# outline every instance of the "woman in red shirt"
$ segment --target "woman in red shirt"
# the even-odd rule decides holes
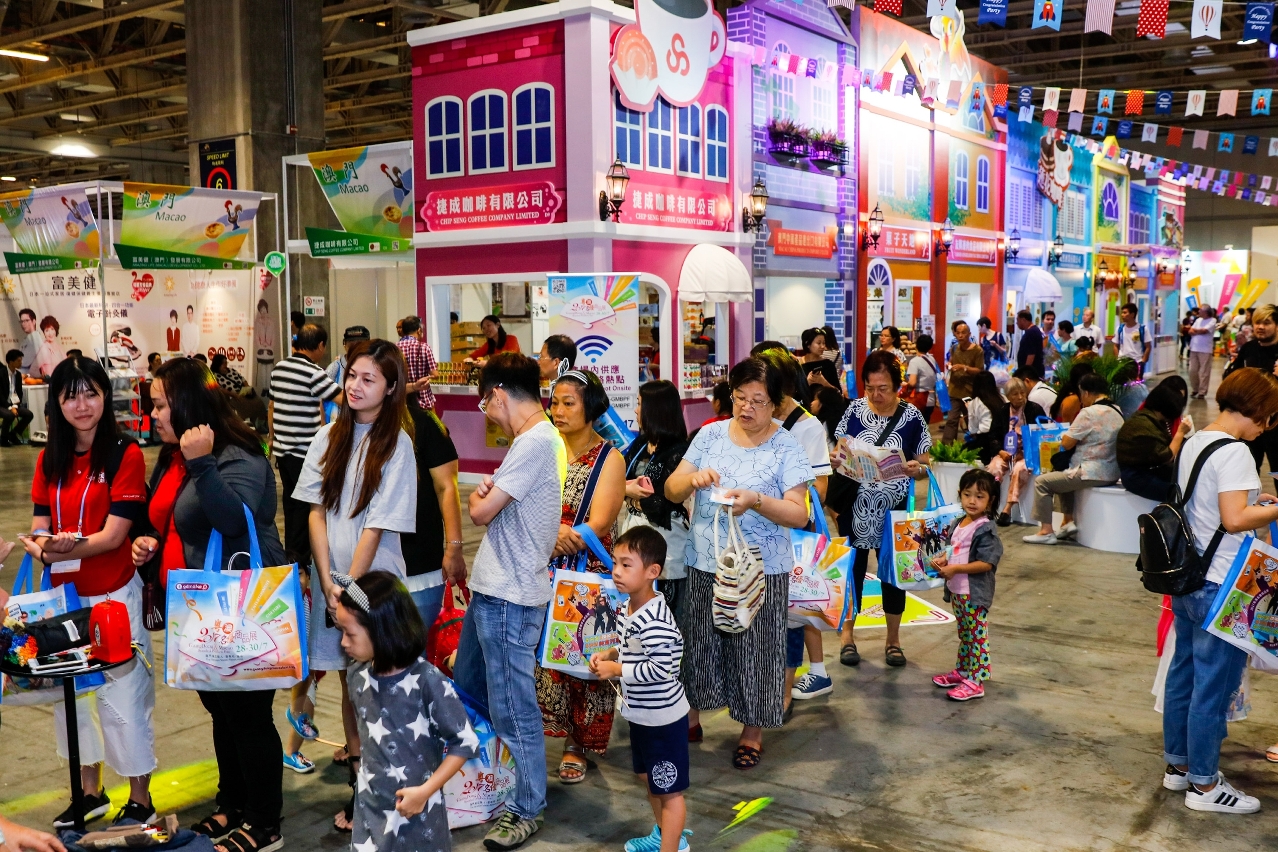
[[[137,443],[119,433],[112,411],[112,388],[105,370],[95,361],[84,357],[63,359],[52,372],[49,396],[58,403],[50,407],[48,444],[38,457],[31,493],[34,506],[31,537],[23,540],[29,554],[49,569],[54,586],[73,582],[83,605],[89,607],[107,598],[124,603],[129,612],[133,639],[140,644],[147,663],[136,660],[106,674],[106,684],[94,693],[77,699],[85,820],[105,816],[111,805],[102,786],[101,768],[104,761],[130,781],[130,798],[117,817],[146,822],[156,818],[149,791],[149,778],[155,767],[153,715],[155,692],[150,670],[151,642],[142,622],[141,583],[132,562],[129,532],[145,501],[145,462]],[[66,757],[65,706],[55,704],[55,728],[60,756]],[[53,821],[56,828],[73,826],[75,815],[71,806]],[[90,712],[95,702],[100,712]]]
[[[502,326],[499,318],[493,315],[487,315],[481,321],[480,326],[486,338],[486,343],[473,351],[468,360],[476,361],[489,358],[501,352],[520,352],[518,338],[507,334]]]

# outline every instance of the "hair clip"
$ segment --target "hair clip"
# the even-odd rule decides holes
[[[560,359],[556,378],[550,384],[551,388],[561,380],[569,378],[579,381],[584,385],[588,386],[589,382],[585,373],[581,371],[570,369],[569,363],[567,359]]]
[[[369,599],[363,589],[356,584],[355,579],[348,575],[330,571],[331,579],[337,584],[342,587],[345,593],[352,599],[355,604],[367,614],[371,614]]]

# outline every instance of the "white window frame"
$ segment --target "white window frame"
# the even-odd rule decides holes
[[[953,185],[954,189],[953,196],[954,206],[962,210],[969,210],[969,177],[968,170],[970,166],[970,158],[965,150],[960,149],[955,152],[953,161],[954,177]]]
[[[468,158],[466,148],[466,106],[457,96],[440,96],[429,101],[425,108],[426,155],[427,179],[457,177],[464,175]],[[443,104],[444,116],[443,134],[436,136],[430,136],[430,111],[436,104]],[[445,156],[444,169],[438,172],[431,170],[431,160],[430,145],[439,140],[445,147]],[[454,171],[447,170],[446,153],[447,142],[451,139],[456,139],[460,152],[458,169]],[[458,131],[454,134],[448,133],[446,126],[446,106],[450,102],[458,109],[459,120]]]
[[[776,119],[786,118],[793,121],[797,120],[796,109],[794,76],[776,69],[770,69],[770,117]],[[778,42],[774,47],[772,52],[773,58],[780,55],[791,56],[791,50],[785,42]]]
[[[512,92],[510,102],[510,134],[511,170],[516,171],[551,168],[556,165],[557,153],[555,88],[550,84],[542,82],[524,84]],[[533,134],[533,145],[532,152],[534,159],[532,163],[520,165],[517,160],[518,150],[517,135],[520,130],[530,130]],[[517,125],[517,110],[516,105],[519,95],[525,91],[532,91],[531,115],[532,121],[530,125]],[[550,160],[546,162],[536,161],[536,130],[547,127],[550,131]],[[537,122],[535,110],[535,92],[538,88],[549,91],[550,115],[549,121]]]
[[[814,81],[812,87],[812,110],[813,114],[812,123],[816,129],[833,131],[837,129],[837,101],[836,94],[833,88]]]
[[[466,151],[469,175],[505,172],[509,170],[511,160],[509,139],[510,121],[509,103],[505,91],[498,89],[486,89],[474,93],[467,100],[465,117],[467,142]],[[475,102],[480,99],[484,100],[485,117],[488,117],[488,98],[493,96],[500,97],[502,104],[503,125],[498,131],[491,128],[476,131],[473,125],[473,110]],[[503,164],[498,167],[489,166],[478,168],[474,165],[474,143],[477,136],[484,137],[486,155],[490,154],[489,137],[498,133],[503,136]]]
[[[704,146],[703,142],[704,122],[704,111],[700,105],[693,104],[686,107],[677,108],[677,113],[674,121],[675,141],[673,164],[678,175],[702,178],[704,171]],[[685,142],[688,146],[689,158],[691,160],[692,151],[696,150],[697,169],[684,170],[680,166],[682,151]],[[681,128],[685,118],[691,124],[695,116],[696,132],[684,133]]]
[[[904,194],[906,199],[911,201],[917,198],[920,192],[925,192],[927,185],[927,149],[920,145],[908,143],[905,147],[905,171]]]
[[[877,191],[879,196],[890,197],[895,197],[894,184],[895,154],[896,142],[889,139],[885,134],[879,137],[878,154],[878,184]]]
[[[731,128],[726,109],[719,105],[710,105],[704,108],[703,119],[703,125],[705,129],[705,144],[703,152],[703,161],[705,165],[705,175],[706,179],[719,182],[729,182],[731,162],[730,155],[730,141]],[[724,169],[722,176],[711,174],[709,167],[712,150],[722,152]],[[709,130],[711,114],[718,114],[718,124],[723,129],[723,140],[712,139]]]
[[[632,110],[620,102],[620,93],[614,92],[613,123],[614,157],[619,158],[629,168],[642,170],[644,161],[644,144],[645,138],[643,113],[637,110]],[[628,155],[637,155],[637,159],[633,160],[625,158],[621,158],[618,143],[619,134],[625,133],[628,137],[633,130],[638,132],[638,140],[635,146],[636,151],[632,149],[628,140],[626,145]],[[627,120],[623,123],[619,120],[620,114],[624,109]],[[630,122],[632,117],[636,120],[637,124]]]
[[[982,213],[988,213],[990,209],[990,196],[991,192],[990,171],[991,167],[989,158],[984,155],[978,155],[977,159],[976,180],[976,211]],[[984,171],[984,177],[981,176]]]
[[[1079,241],[1086,240],[1086,202],[1085,197],[1081,191],[1070,189],[1066,191],[1060,211],[1059,219],[1061,234],[1063,238]]]
[[[673,174],[677,161],[677,150],[675,146],[675,133],[677,125],[676,109],[658,95],[651,111],[645,117],[645,134],[644,138],[646,170],[650,172]],[[668,142],[670,154],[670,167],[662,167],[659,156],[654,163],[651,145],[654,137],[658,138],[658,148],[660,148],[660,139],[665,138]],[[669,127],[663,130],[656,120],[663,106],[669,117]]]

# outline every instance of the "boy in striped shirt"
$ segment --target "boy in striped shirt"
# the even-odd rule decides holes
[[[630,597],[621,628],[621,647],[592,655],[590,670],[602,679],[621,679],[622,715],[629,722],[634,772],[644,778],[657,824],[649,835],[626,842],[624,852],[687,852],[689,848],[684,829],[686,810],[682,792],[688,787],[688,704],[679,676],[684,641],[663,596],[653,589],[666,558],[666,543],[656,528],[638,525],[615,540],[613,578],[618,591]]]

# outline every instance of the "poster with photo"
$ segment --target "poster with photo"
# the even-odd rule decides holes
[[[594,371],[601,380],[613,407],[633,431],[635,427],[634,408],[638,390],[638,310],[639,276],[635,274],[577,275],[553,276],[549,279],[550,298],[549,311],[551,335],[565,334],[576,342],[578,349],[576,369]]]

